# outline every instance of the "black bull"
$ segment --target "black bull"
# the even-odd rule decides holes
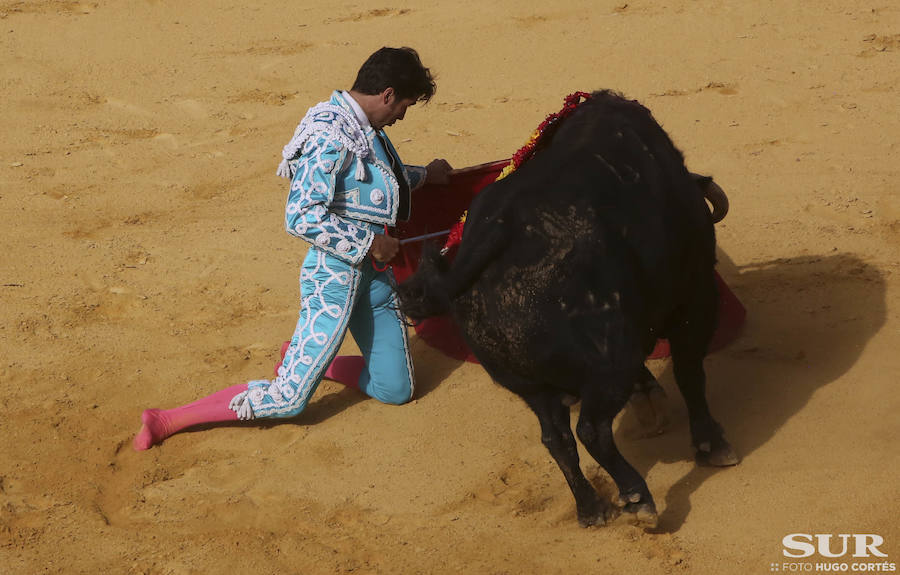
[[[646,108],[611,92],[596,92],[559,127],[548,144],[510,176],[486,187],[471,204],[461,244],[451,265],[433,247],[426,249],[416,274],[398,287],[402,310],[413,320],[451,312],[471,349],[494,380],[523,398],[540,420],[542,440],[562,470],[575,498],[579,522],[584,526],[605,523],[622,511],[633,513],[641,524],[653,526],[658,520],[654,501],[642,476],[622,457],[613,440],[612,423],[636,386],[653,378],[643,363],[658,337],[669,339],[675,378],[688,407],[692,440],[700,463],[731,466],[738,460],[706,404],[703,360],[716,324],[717,293],[714,280],[715,242],[712,217],[704,199],[704,188],[715,188],[710,179],[691,176],[682,156]],[[576,433],[592,457],[609,473],[621,492],[616,506],[602,500],[581,471],[568,407],[573,397],[582,400]]]

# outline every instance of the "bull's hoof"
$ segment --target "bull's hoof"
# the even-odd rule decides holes
[[[702,443],[697,446],[697,451],[695,457],[697,464],[701,466],[724,467],[732,466],[736,465],[740,462],[740,458],[729,443],[722,438],[714,444],[707,442]]]
[[[650,529],[657,527],[658,523],[658,516],[655,504],[649,495],[642,496],[640,492],[634,492],[629,494],[620,494],[617,504],[621,508],[623,512],[632,515],[632,521],[637,525],[643,528]]]
[[[632,521],[638,526],[645,529],[652,529],[658,527],[658,515],[654,504],[650,503],[640,503],[642,504],[628,505],[623,511],[633,515]]]
[[[578,520],[581,527],[603,526],[614,520],[619,514],[619,509],[611,505],[599,506],[596,510],[589,512],[583,512],[579,511],[578,516]]]

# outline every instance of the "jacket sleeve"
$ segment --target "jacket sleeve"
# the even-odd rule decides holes
[[[340,142],[323,135],[312,138],[303,146],[300,157],[292,161],[294,172],[287,201],[285,223],[287,232],[303,239],[353,265],[360,264],[368,252],[374,237],[375,233],[333,213],[330,208],[334,199],[336,182],[341,172],[346,169],[349,152]]]

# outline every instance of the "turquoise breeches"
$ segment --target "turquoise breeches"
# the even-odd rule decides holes
[[[302,303],[298,321],[287,352],[274,380],[255,380],[248,383],[248,396],[255,418],[283,418],[298,415],[306,406],[342,343],[348,328],[367,363],[358,383],[361,391],[385,403],[402,404],[412,399],[414,379],[406,325],[397,305],[396,296],[391,286],[393,279],[391,269],[381,273],[374,270],[368,257],[357,268],[317,248],[312,245],[304,261],[300,276],[301,297]]]

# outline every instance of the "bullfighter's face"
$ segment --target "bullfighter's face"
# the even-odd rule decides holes
[[[381,102],[382,104],[374,115],[375,117],[369,119],[375,129],[380,129],[384,127],[393,125],[396,121],[404,119],[407,109],[411,106],[415,105],[417,99],[399,98],[392,88],[388,88],[382,95]]]

